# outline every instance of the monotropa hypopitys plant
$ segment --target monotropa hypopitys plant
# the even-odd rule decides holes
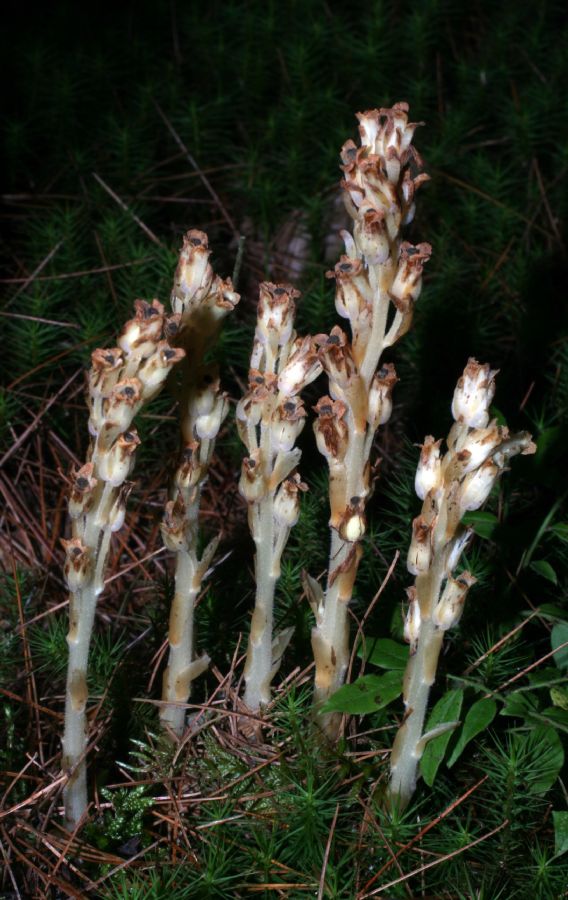
[[[329,463],[329,484],[331,541],[326,589],[306,575],[305,585],[315,618],[312,640],[315,663],[315,703],[321,729],[331,738],[336,738],[340,716],[320,710],[327,699],[342,685],[347,671],[350,651],[348,607],[352,597],[366,527],[365,510],[372,488],[371,451],[377,429],[388,421],[392,408],[392,391],[397,379],[393,363],[382,362],[383,354],[409,330],[422,285],[422,270],[432,251],[428,243],[415,245],[402,241],[402,228],[414,219],[416,190],[429,176],[420,173],[421,159],[411,144],[417,124],[408,122],[408,104],[398,102],[390,109],[377,109],[359,114],[360,147],[350,140],[341,148],[343,197],[353,223],[353,232],[342,231],[346,253],[328,276],[336,281],[335,303],[338,314],[349,321],[350,336],[338,326],[328,335],[318,335],[319,356],[328,379],[329,395],[322,397],[316,407],[318,417],[315,428],[318,447]]]
[[[477,510],[485,503],[512,455],[534,453],[536,448],[527,432],[512,434],[495,420],[489,421],[489,407],[495,391],[495,371],[471,358],[456,386],[452,404],[452,413],[455,421],[448,435],[446,454],[441,453],[441,441],[428,436],[422,446],[415,482],[416,492],[423,503],[421,514],[414,520],[407,562],[408,569],[415,577],[415,584],[408,589],[409,602],[405,623],[405,636],[410,645],[410,657],[404,677],[404,694],[405,715],[394,742],[391,758],[390,800],[401,807],[406,806],[415,790],[419,762],[427,742],[453,723],[446,723],[429,733],[423,733],[429,693],[435,680],[438,661],[446,631],[456,625],[461,617],[467,593],[476,580],[468,570],[455,573],[461,557],[472,535],[472,530],[461,523],[466,512]]]
[[[124,523],[127,498],[131,485],[128,480],[140,440],[132,423],[136,415],[161,389],[172,367],[184,358],[184,349],[171,347],[163,335],[167,322],[162,304],[155,300],[151,303],[137,300],[135,317],[126,323],[115,348],[94,350],[88,380],[89,428],[91,439],[87,462],[74,475],[69,502],[69,512],[72,524],[72,538],[64,542],[66,557],[64,571],[69,593],[69,629],[67,639],[69,654],[66,690],[62,764],[69,777],[64,789],[65,821],[69,830],[76,827],[87,808],[87,780],[86,757],[88,736],[87,709],[88,694],[87,683],[88,658],[97,600],[104,588],[104,574],[112,536]]]
[[[207,236],[198,230],[191,230],[185,235],[174,280],[171,302],[174,315],[170,321],[171,342],[185,353],[178,371],[180,378],[177,388],[182,446],[162,524],[162,534],[165,545],[175,554],[175,590],[171,608],[168,633],[169,655],[163,678],[161,724],[176,738],[181,737],[184,728],[186,708],[193,682],[209,665],[207,653],[195,655],[194,624],[195,603],[220,538],[215,537],[199,557],[198,550],[198,521],[202,489],[207,478],[217,436],[229,409],[228,397],[221,391],[217,366],[206,362],[206,355],[217,339],[224,318],[234,309],[240,298],[229,279],[224,280],[214,273],[209,261],[210,253]]]
[[[281,558],[292,527],[297,523],[300,510],[300,494],[306,488],[296,470],[302,453],[294,444],[304,426],[306,414],[300,392],[322,372],[316,346],[310,337],[298,338],[294,330],[295,299],[300,293],[288,285],[276,285],[268,282],[261,284],[256,328],[250,368],[248,390],[237,406],[237,422],[240,436],[249,451],[243,462],[239,488],[248,505],[248,519],[256,550],[255,559],[256,595],[248,645],[245,672],[246,688],[244,698],[247,707],[255,712],[270,702],[270,684],[279,667],[282,656],[294,629],[287,628],[275,636],[273,630],[275,588],[280,572]]]

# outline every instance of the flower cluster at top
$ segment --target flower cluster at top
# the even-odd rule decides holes
[[[416,644],[420,631],[420,623],[425,611],[421,599],[420,578],[437,569],[439,576],[448,578],[437,604],[431,613],[434,625],[445,631],[459,621],[468,588],[476,581],[469,572],[463,572],[455,579],[452,574],[472,534],[472,530],[460,524],[465,513],[479,509],[485,503],[498,479],[505,470],[509,458],[520,453],[524,455],[534,453],[536,448],[528,433],[510,434],[507,427],[489,419],[489,407],[495,391],[495,371],[471,358],[456,386],[452,404],[452,413],[455,420],[447,439],[447,452],[441,456],[441,442],[428,435],[423,443],[415,481],[416,492],[423,501],[422,511],[413,523],[413,532],[407,562],[408,570],[417,577],[416,586],[409,589],[410,605],[406,621],[405,634],[412,646]]]
[[[140,440],[132,422],[138,411],[160,391],[171,368],[184,357],[184,350],[171,347],[163,336],[169,326],[162,305],[157,299],[150,303],[139,299],[135,303],[135,317],[126,323],[115,348],[95,350],[92,355],[92,365],[88,379],[89,425],[91,444],[88,461],[74,475],[69,501],[69,510],[73,525],[73,538],[64,542],[66,553],[65,574],[70,591],[74,592],[95,580],[95,593],[102,592],[104,560],[98,542],[101,531],[112,532],[119,530],[124,522],[126,497],[129,490],[128,478]]]

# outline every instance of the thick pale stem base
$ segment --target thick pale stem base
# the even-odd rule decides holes
[[[418,579],[416,585],[423,615],[416,650],[409,660],[404,678],[404,702],[406,711],[403,723],[397,732],[391,755],[391,776],[388,793],[391,804],[401,809],[407,806],[416,788],[419,763],[424,749],[423,732],[430,689],[435,681],[438,662],[445,632],[432,623],[432,613],[437,602],[443,577],[443,571],[438,564],[428,575]]]
[[[160,719],[163,726],[173,732],[177,738],[182,737],[185,725],[186,711],[185,705],[189,700],[192,681],[208,667],[209,659],[205,654],[197,660],[193,659],[193,630],[195,602],[199,589],[198,564],[193,553],[182,550],[177,555],[175,582],[176,588],[170,614],[169,631],[169,656],[168,665],[164,673],[162,698],[165,704],[160,711]]]
[[[65,706],[65,721],[62,754],[62,768],[71,775],[63,791],[65,814],[65,826],[70,830],[75,830],[87,808],[87,781],[86,770],[87,728],[86,709],[88,696],[87,685],[87,670],[89,649],[95,614],[96,596],[93,585],[72,596],[70,600],[70,625],[67,641],[69,649]]]
[[[256,589],[255,608],[253,613],[244,675],[246,686],[244,697],[245,704],[253,712],[257,712],[270,702],[270,687],[273,676],[273,612],[275,588],[278,575],[274,568],[275,564],[273,547],[274,541],[273,496],[271,495],[261,501],[258,522],[258,534],[254,535],[257,548],[256,555]]]
[[[329,740],[334,741],[338,736],[341,719],[341,713],[321,713],[321,707],[344,683],[349,664],[349,626],[348,607],[359,559],[358,548],[340,538],[338,532],[333,531],[330,558],[330,573],[340,566],[345,568],[328,587],[325,597],[324,606],[320,615],[316,616],[317,623],[312,632],[312,642],[315,664],[314,704],[317,724]]]

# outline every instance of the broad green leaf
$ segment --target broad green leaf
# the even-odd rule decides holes
[[[550,688],[550,698],[553,706],[568,711],[568,690],[560,688]]]
[[[551,633],[551,646],[553,650],[568,642],[568,622],[563,622],[554,626]],[[555,663],[560,669],[568,668],[568,645],[552,655]]]
[[[490,538],[498,524],[497,516],[492,513],[481,510],[477,510],[468,513],[463,517],[462,522],[465,526],[473,527],[475,534],[484,539]]]
[[[529,692],[522,692],[513,692],[506,697],[505,702],[500,714],[506,716],[512,716],[522,718],[526,718],[538,710],[538,700],[536,696]]]
[[[549,581],[550,581],[557,586],[557,576],[555,571],[549,562],[545,560],[537,560],[530,563],[530,568]]]
[[[527,674],[528,679],[531,685],[535,687],[547,687],[558,684],[562,684],[566,682],[566,676],[559,668],[552,665],[541,669],[532,671]]]
[[[458,689],[448,691],[435,705],[428,719],[425,733],[441,724],[458,720],[460,715],[463,699],[463,690]],[[421,773],[427,785],[431,787],[434,782],[438,769],[442,761],[451,737],[451,730],[428,742],[420,763]]]
[[[568,851],[568,811],[553,811],[552,813],[554,826],[555,838],[555,855],[559,856]]]
[[[564,754],[562,745],[559,735],[553,727],[540,725],[522,739],[523,746],[519,748],[527,761],[526,791],[531,794],[541,794],[549,790],[555,782],[562,768],[564,761]]]
[[[404,670],[407,664],[409,655],[409,649],[408,645],[401,644],[390,639],[385,639],[379,638],[375,639],[371,637],[366,639],[364,644],[360,645],[358,649],[358,656],[365,659],[365,661],[378,667],[390,670]]]
[[[497,706],[494,700],[489,699],[482,699],[473,704],[467,713],[456,743],[447,762],[448,767],[452,767],[463,752],[467,744],[490,724],[495,716],[497,711]]]
[[[383,676],[373,675],[364,675],[351,684],[342,686],[322,707],[322,712],[341,712],[355,715],[369,713],[379,710],[398,697],[402,692],[402,672],[388,672]]]
[[[558,730],[568,733],[568,711],[554,706],[544,709],[540,718]]]

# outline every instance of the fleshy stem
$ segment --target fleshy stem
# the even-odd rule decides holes
[[[384,364],[378,369],[383,352],[407,332],[412,322],[414,305],[421,291],[423,265],[431,255],[430,244],[412,245],[401,240],[401,228],[414,218],[414,192],[429,177],[423,173],[411,178],[410,167],[420,169],[421,160],[411,143],[417,125],[408,122],[408,104],[398,103],[391,109],[372,110],[358,115],[361,147],[349,140],[340,151],[345,179],[342,183],[345,203],[354,223],[353,234],[342,232],[346,253],[328,276],[336,279],[336,310],[350,322],[351,339],[336,325],[330,334],[316,337],[320,345],[320,358],[329,380],[330,397],[322,397],[316,407],[318,418],[315,428],[318,445],[330,468],[331,543],[326,590],[306,574],[304,583],[316,622],[311,636],[316,667],[314,701],[318,725],[331,740],[337,738],[340,716],[321,709],[326,700],[344,683],[349,659],[349,631],[348,608],[362,551],[360,542],[365,532],[365,507],[371,491],[370,455],[377,428],[388,421],[392,408],[391,392],[397,379],[393,364]]]
[[[455,389],[452,410],[455,421],[447,439],[447,453],[440,457],[440,442],[428,435],[422,448],[415,483],[417,495],[423,500],[422,513],[413,521],[413,534],[407,561],[409,571],[416,576],[415,585],[408,589],[409,605],[405,623],[405,636],[412,648],[404,679],[403,697],[406,712],[395,739],[391,756],[391,777],[388,793],[389,801],[401,810],[409,803],[416,786],[418,765],[427,742],[458,723],[443,723],[425,735],[423,730],[430,688],[434,682],[445,631],[456,625],[461,617],[467,592],[476,579],[468,571],[453,574],[472,531],[460,524],[465,512],[479,509],[488,497],[496,481],[505,470],[508,459],[518,453],[529,454],[536,450],[528,432],[510,435],[507,428],[489,420],[488,410],[495,390],[494,373],[489,367],[470,359]]]
[[[298,520],[300,508],[299,492],[306,489],[298,474],[292,474],[300,461],[301,451],[293,446],[304,425],[305,410],[299,392],[322,372],[312,338],[297,338],[293,328],[295,309],[294,300],[300,293],[288,285],[264,283],[260,287],[257,324],[249,374],[249,389],[237,406],[237,423],[240,436],[250,455],[243,460],[239,490],[248,503],[249,526],[256,546],[255,567],[256,589],[255,607],[252,618],[245,671],[246,688],[244,698],[246,706],[255,712],[270,702],[270,685],[293,631],[290,627],[273,638],[273,612],[275,587],[280,573],[280,560],[291,529]]]
[[[213,272],[209,259],[208,238],[202,231],[191,230],[184,236],[171,299],[174,315],[170,321],[170,341],[186,352],[180,369],[179,402],[182,450],[162,524],[162,534],[165,545],[176,554],[175,591],[170,613],[169,630],[169,659],[164,674],[160,719],[163,726],[178,739],[184,733],[185,706],[190,696],[192,682],[208,667],[209,659],[206,653],[194,658],[194,609],[203,581],[219,542],[219,537],[213,538],[199,559],[197,551],[199,509],[202,489],[207,477],[216,439],[229,407],[226,395],[221,392],[216,366],[206,365],[205,355],[217,339],[224,317],[234,309],[240,298],[234,290],[230,279],[223,280]]]
[[[63,542],[67,554],[64,571],[69,592],[69,630],[67,638],[69,653],[66,690],[62,766],[70,776],[64,790],[65,824],[71,831],[77,826],[87,807],[87,772],[86,768],[87,728],[86,709],[88,697],[87,680],[88,656],[97,600],[104,587],[104,575],[112,533],[121,529],[125,516],[126,500],[132,484],[126,480],[132,468],[139,438],[131,424],[135,416],[160,390],[172,366],[184,357],[184,350],[171,348],[161,337],[165,320],[163,306],[155,299],[151,304],[137,299],[135,318],[127,322],[119,338],[117,348],[94,350],[88,382],[89,424],[91,443],[87,463],[74,474],[68,509],[72,520],[72,539]]]

